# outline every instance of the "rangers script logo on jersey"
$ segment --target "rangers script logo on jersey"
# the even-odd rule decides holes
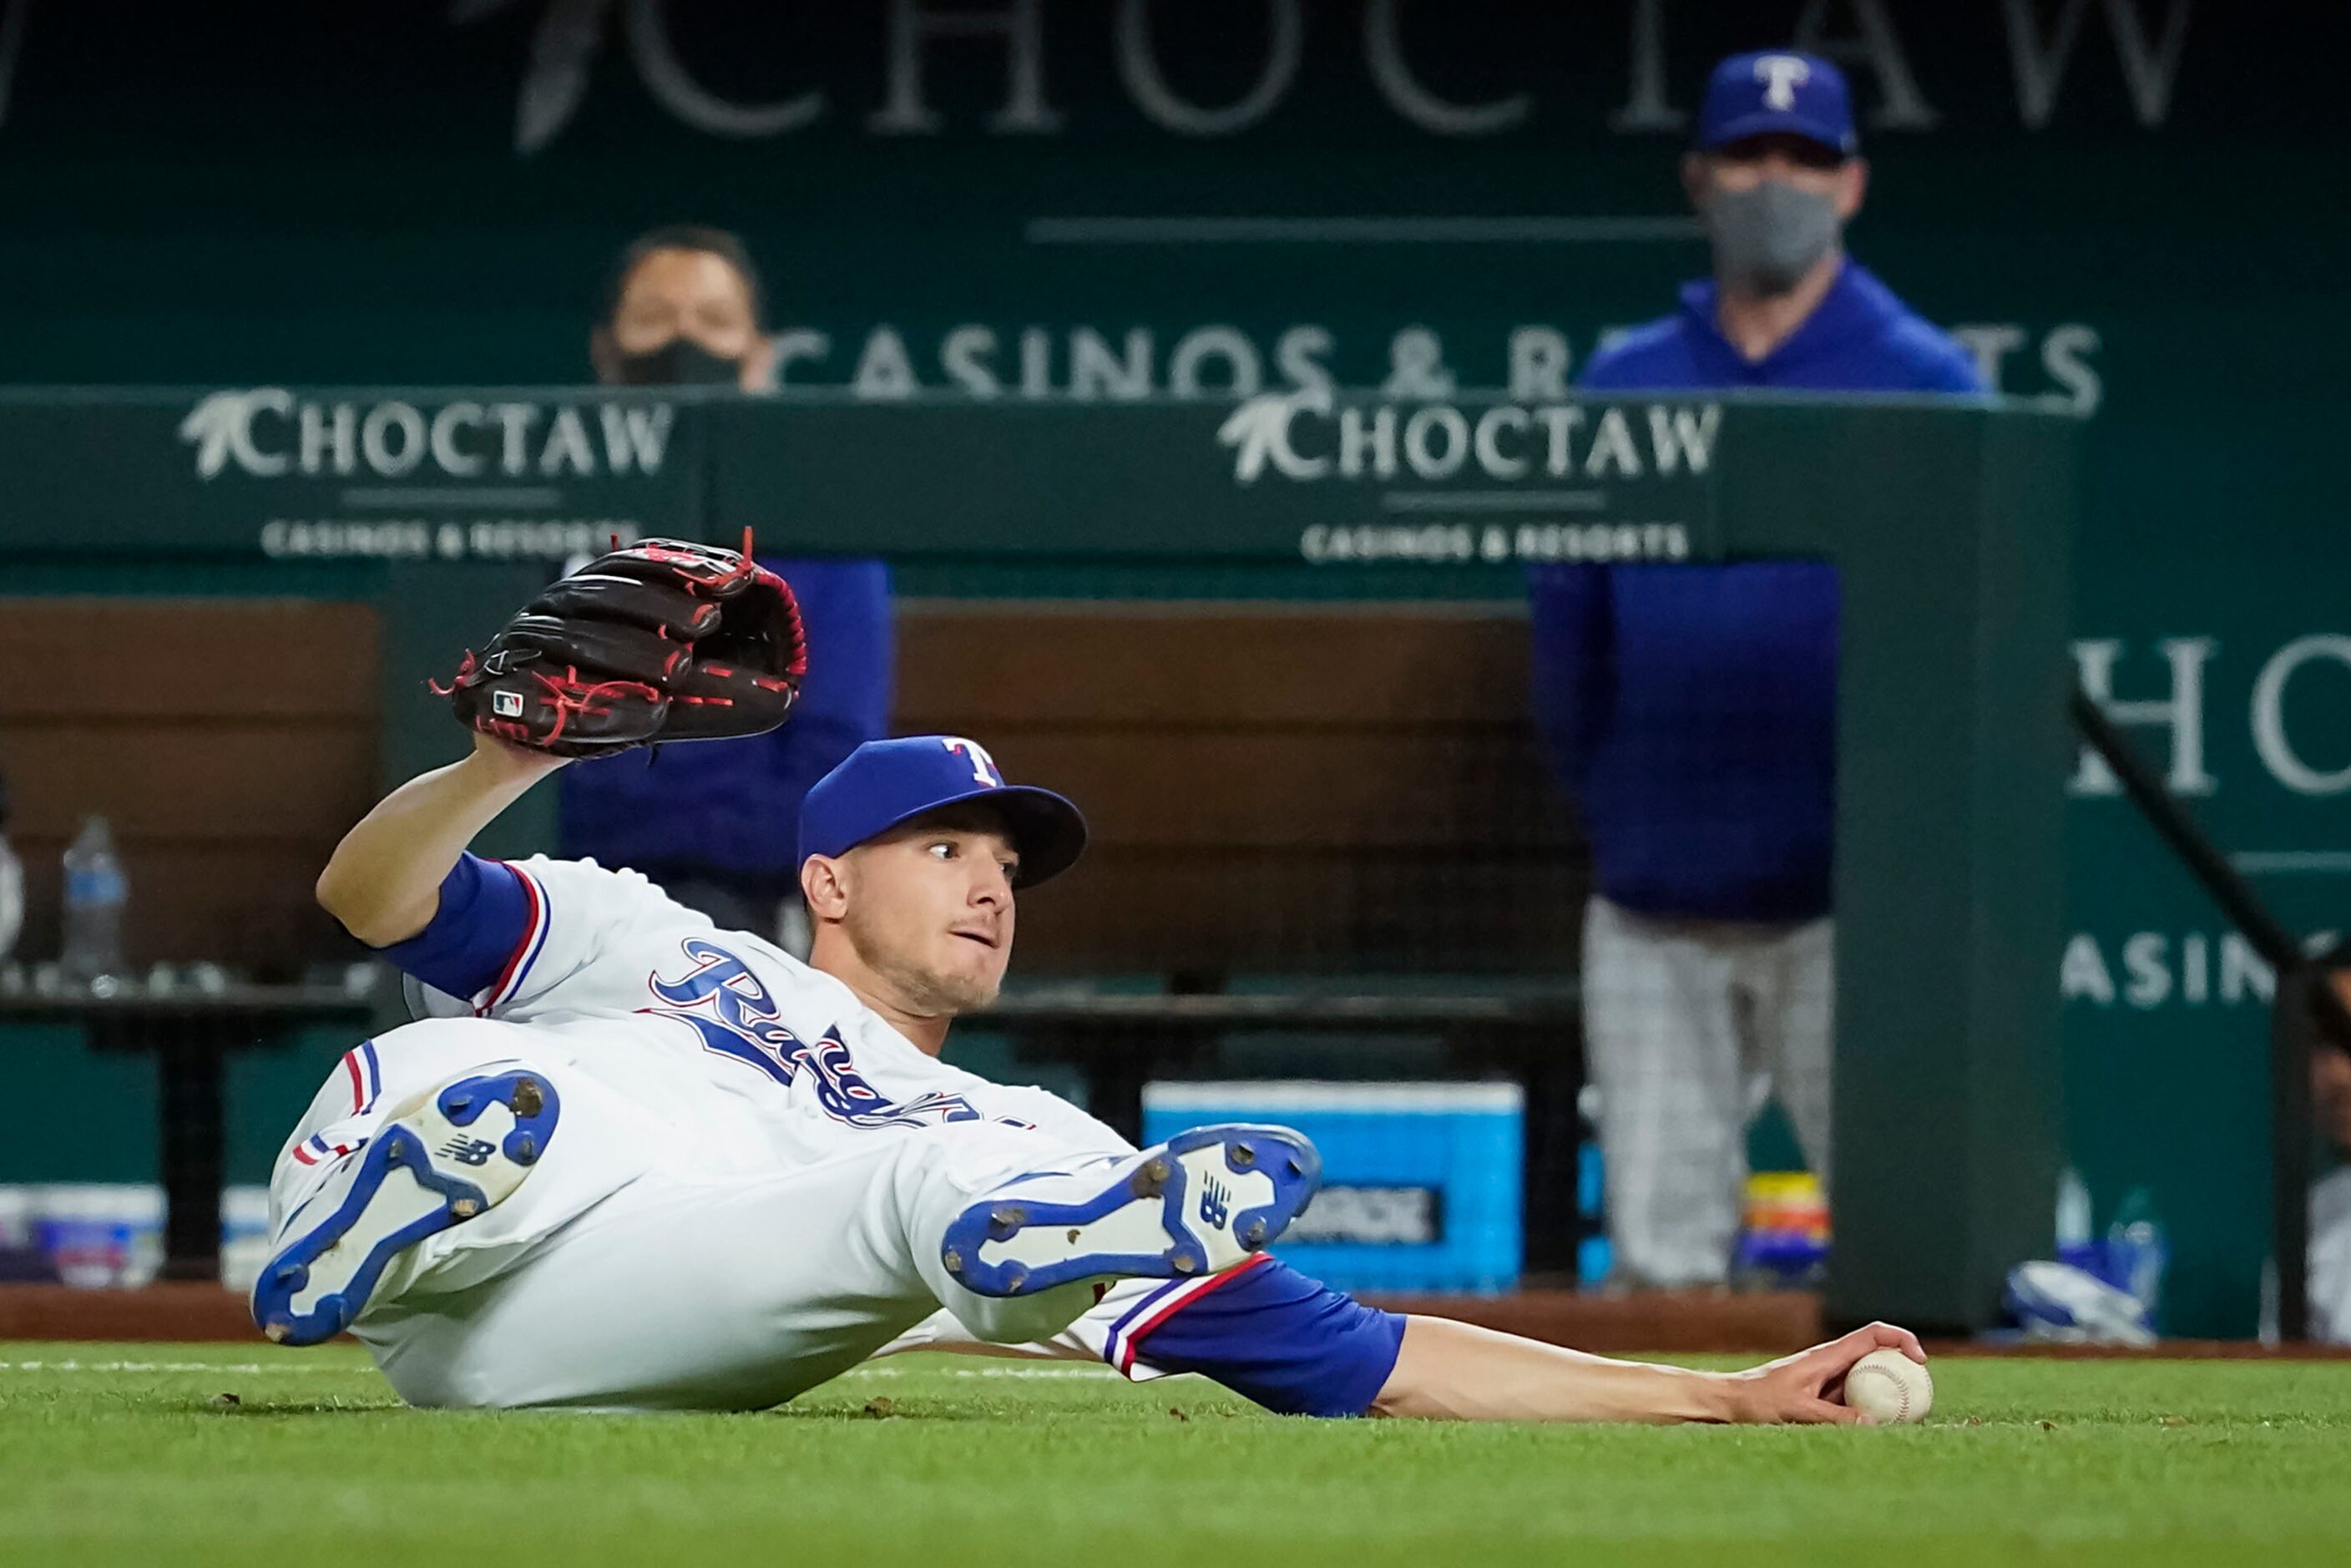
[[[811,1047],[779,1022],[777,1003],[742,958],[705,938],[687,937],[680,945],[695,967],[675,980],[664,980],[657,972],[648,977],[648,988],[669,1006],[641,1009],[650,1015],[677,1019],[698,1031],[707,1051],[741,1061],[786,1086],[811,1075],[818,1102],[833,1118],[858,1127],[910,1126],[931,1123],[979,1120],[980,1114],[964,1096],[932,1092],[904,1103],[891,1103],[861,1076],[837,1025]]]

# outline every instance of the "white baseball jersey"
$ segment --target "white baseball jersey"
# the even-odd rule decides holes
[[[271,1192],[278,1228],[386,1121],[451,1079],[516,1063],[542,1073],[559,1096],[560,1117],[546,1154],[510,1199],[411,1249],[396,1288],[380,1289],[354,1328],[403,1397],[420,1405],[757,1407],[776,1404],[885,1350],[946,1348],[1102,1358],[1134,1378],[1168,1367],[1209,1370],[1280,1408],[1360,1410],[1393,1364],[1401,1326],[1265,1260],[1205,1281],[1134,1281],[999,1301],[977,1299],[945,1273],[938,1249],[946,1224],[978,1195],[1025,1173],[1075,1169],[1133,1147],[1085,1112],[1037,1088],[998,1085],[925,1054],[838,982],[751,934],[719,930],[635,873],[540,858],[510,864],[466,858],[445,883],[433,924],[384,954],[421,981],[425,1019],[363,1043],[344,1058],[281,1153]],[[1177,1358],[1155,1365],[1136,1354],[1147,1335]]]
[[[420,981],[426,1019],[363,1043],[344,1058],[283,1150],[271,1188],[277,1224],[286,1226],[337,1164],[434,1086],[501,1063],[524,1063],[548,1075],[562,1108],[548,1155],[507,1203],[417,1246],[402,1290],[423,1299],[482,1287],[511,1309],[451,1316],[381,1291],[357,1327],[403,1394],[422,1403],[772,1403],[872,1354],[946,1303],[980,1337],[998,1340],[1022,1312],[1041,1312],[1034,1338],[1056,1334],[1075,1312],[959,1296],[935,1279],[935,1231],[976,1194],[1023,1171],[1063,1168],[1131,1152],[1131,1145],[1079,1109],[1039,1089],[996,1084],[923,1053],[840,983],[750,934],[721,931],[635,873],[540,857],[511,864],[466,859],[446,883],[434,923],[384,954]],[[700,1342],[682,1333],[664,1281],[696,1281],[695,1299],[726,1298],[762,1280],[755,1312]]]
[[[444,911],[423,935],[385,951],[413,975],[412,997],[429,1019],[475,1018],[528,1027],[559,1042],[565,1060],[676,1119],[707,1118],[701,1152],[719,1169],[804,1164],[829,1156],[846,1134],[987,1119],[1048,1128],[1084,1145],[1123,1151],[1128,1146],[1102,1124],[1041,1090],[996,1084],[924,1053],[863,1004],[848,987],[750,933],[717,930],[707,917],[674,902],[639,873],[537,856],[520,862],[473,862],[460,872],[482,884],[466,899],[444,894]],[[442,1079],[429,1063],[403,1061],[396,1032],[347,1058],[342,1116],[304,1130],[313,1156],[362,1139],[385,1108]]]
[[[995,1084],[921,1051],[862,1003],[847,986],[748,932],[719,932],[707,917],[674,903],[640,873],[541,857],[510,865],[528,903],[528,922],[487,986],[461,998],[427,988],[423,998],[430,1017],[480,1016],[527,1025],[565,1025],[587,1019],[630,1021],[653,1059],[754,1107],[778,1155],[789,1161],[822,1157],[836,1130],[918,1126],[997,1116],[1032,1123],[1031,1112],[1066,1122],[1074,1108],[1039,1091]],[[1082,1115],[1070,1129],[1097,1139],[1109,1130]]]

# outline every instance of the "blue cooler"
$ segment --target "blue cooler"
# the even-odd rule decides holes
[[[1289,1264],[1341,1290],[1499,1291],[1513,1287],[1520,1274],[1522,1243],[1523,1092],[1517,1083],[1259,1082],[1153,1082],[1143,1089],[1143,1141],[1155,1144],[1195,1125],[1223,1122],[1266,1122],[1294,1127],[1314,1140],[1325,1165],[1322,1192],[1273,1250]]]

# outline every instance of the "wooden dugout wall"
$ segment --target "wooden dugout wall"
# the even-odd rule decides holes
[[[1081,869],[1023,905],[1023,972],[1188,974],[1398,967],[1556,975],[1570,972],[1583,873],[1564,802],[1541,781],[1526,721],[1525,625],[1514,606],[922,600],[901,604],[898,729],[972,734],[1016,777],[1063,789],[1089,813],[1094,842]],[[365,604],[280,599],[0,599],[0,756],[16,801],[11,837],[26,863],[30,917],[20,952],[40,957],[57,950],[59,857],[87,812],[109,817],[134,886],[127,945],[134,960],[210,958],[268,971],[351,952],[311,903],[310,884],[334,841],[379,789],[379,612]]]
[[[333,924],[311,902],[310,886],[338,836],[374,799],[378,768],[379,615],[370,606],[292,600],[43,597],[0,599],[0,766],[14,796],[9,837],[26,865],[27,912],[19,956],[50,957],[58,946],[60,856],[88,813],[108,817],[131,883],[125,946],[132,960],[214,958],[277,978],[339,950]]]
[[[1527,717],[1527,631],[1517,605],[925,601],[902,606],[899,728],[969,733],[992,748],[1009,777],[1064,790],[1088,813],[1093,840],[1081,867],[1022,906],[1022,964],[1062,971],[1431,970],[1553,974],[1572,971],[1583,869],[1565,799],[1542,782]]]

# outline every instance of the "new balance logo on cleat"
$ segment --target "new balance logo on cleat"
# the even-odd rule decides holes
[[[1070,1283],[1119,1276],[1178,1280],[1210,1278],[1271,1245],[1311,1200],[1320,1179],[1320,1160],[1310,1141],[1291,1128],[1222,1124],[1191,1130],[1125,1159],[1091,1164],[1074,1172],[1025,1175],[981,1195],[947,1226],[939,1256],[948,1274],[977,1296],[1029,1296]]]
[[[365,1146],[338,1162],[320,1188],[287,1222],[253,1291],[254,1321],[272,1342],[298,1345],[318,1344],[348,1329],[368,1310],[394,1260],[426,1239],[473,1219],[510,1197],[548,1148],[561,1112],[555,1089],[535,1073],[518,1069],[454,1078],[389,1121]]]

